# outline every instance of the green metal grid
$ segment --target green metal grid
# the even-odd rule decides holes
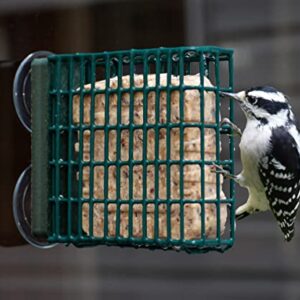
[[[234,182],[230,180],[228,198],[220,200],[220,174],[216,175],[216,199],[206,199],[204,185],[204,166],[215,164],[226,166],[233,172],[234,168],[233,154],[234,150],[233,136],[229,137],[229,158],[221,159],[219,146],[216,146],[216,161],[205,160],[204,153],[205,142],[204,128],[213,128],[216,133],[216,145],[220,144],[220,134],[230,132],[229,127],[220,127],[220,100],[219,91],[233,91],[233,50],[206,46],[196,47],[164,48],[96,53],[52,55],[48,57],[46,66],[49,77],[49,86],[44,84],[42,88],[48,90],[46,100],[49,107],[49,115],[47,132],[49,156],[48,161],[48,197],[40,202],[46,201],[49,218],[44,226],[50,243],[71,243],[77,246],[92,246],[101,244],[140,247],[146,247],[152,249],[165,249],[184,250],[188,252],[206,252],[212,250],[223,252],[234,244],[234,211],[235,199]],[[201,207],[201,239],[187,240],[184,236],[184,210],[187,203],[199,203]],[[184,199],[184,167],[187,163],[199,165],[201,170],[201,199]],[[134,105],[134,95],[137,91],[142,92],[145,100],[149,92],[154,91],[156,96],[155,112],[156,122],[149,124],[147,118],[147,100],[143,105],[143,125],[133,123]],[[84,198],[82,190],[83,170],[85,166],[90,166],[90,192],[94,187],[94,166],[104,166],[104,199],[97,199],[92,192],[89,198]],[[185,160],[184,155],[184,141],[183,136],[184,128],[196,127],[201,130],[201,160]],[[184,90],[200,90],[200,119],[198,123],[184,122]],[[216,96],[216,124],[204,124],[204,91],[214,91]],[[206,238],[205,233],[205,207],[208,203],[216,205],[217,223],[216,238]],[[104,237],[95,236],[93,232],[93,205],[97,203],[104,204]],[[136,164],[143,166],[143,198],[138,200],[133,199],[133,168]],[[170,169],[172,165],[178,165],[180,169],[180,199],[170,200]],[[180,160],[170,160],[170,132],[171,128],[180,128]],[[104,161],[95,161],[94,156],[94,136],[96,130],[103,130],[105,134]],[[133,236],[133,204],[143,204],[142,220],[143,236],[139,238]],[[176,203],[180,204],[180,239],[174,239],[171,235],[171,205]],[[95,98],[97,94],[105,94],[105,125],[95,125]],[[144,139],[143,144],[143,159],[139,161],[133,159],[133,136],[136,129],[142,130]],[[129,200],[120,199],[120,170],[122,166],[129,166]],[[180,94],[180,123],[171,123],[171,92],[177,90]],[[120,237],[120,208],[124,203],[129,205],[128,237]],[[159,238],[159,213],[158,206],[165,203],[167,207],[167,238]],[[147,199],[147,168],[150,164],[155,167],[155,199]],[[129,130],[129,161],[120,160],[120,146],[121,132],[125,129]],[[116,167],[116,200],[108,199],[108,169],[111,165]],[[121,124],[121,95],[125,92],[130,93],[129,124]],[[159,199],[159,165],[165,165],[167,174],[167,199]],[[117,204],[115,236],[108,236],[108,204]],[[155,205],[154,239],[147,236],[147,207],[150,203]],[[147,132],[154,128],[156,138],[155,143],[155,161],[147,160]],[[116,130],[117,137],[116,161],[109,161],[108,135],[111,130]],[[117,125],[112,125],[109,121],[109,98],[110,94],[117,94]],[[166,152],[166,160],[159,159],[159,131],[162,127],[167,131]],[[226,225],[226,234],[221,237],[220,212],[220,203],[228,203],[228,221]],[[167,123],[160,123],[160,91],[165,91],[167,96]],[[85,130],[90,130],[90,161],[83,161],[83,135]],[[91,96],[90,124],[84,124],[83,115],[83,104],[85,95]],[[80,96],[80,122],[76,125],[73,120],[73,98],[76,94]],[[82,225],[82,208],[84,203],[89,203],[89,233],[84,232]],[[184,84],[184,75],[200,73],[200,86],[188,86]],[[119,79],[117,88],[96,89],[95,82],[99,80],[106,80],[106,87],[110,87],[110,79],[115,76]],[[137,71],[143,75],[144,87],[134,87],[134,75]],[[125,73],[130,75],[130,88],[122,87],[122,77]],[[156,87],[149,86],[147,74],[156,73]],[[221,105],[227,105],[230,119],[233,120],[233,102],[227,100]],[[167,86],[160,85],[160,73],[167,73]],[[179,76],[179,86],[171,86],[171,75]],[[213,87],[204,86],[204,76],[208,76],[214,83]],[[33,134],[33,152],[42,150],[35,148],[36,141],[41,137]],[[79,153],[75,154],[74,143],[79,141]],[[222,82],[221,71],[227,76],[226,83]],[[40,162],[34,161],[33,170],[39,167]],[[91,84],[91,89],[83,88],[86,83]],[[38,79],[32,86],[41,85]]]

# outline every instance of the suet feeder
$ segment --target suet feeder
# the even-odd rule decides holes
[[[44,52],[33,53],[24,60],[17,71],[14,84],[14,100],[17,112],[24,126],[31,132],[32,144],[32,165],[23,172],[16,185],[14,196],[14,216],[21,233],[32,244],[39,247],[49,247],[58,243],[71,244],[80,247],[102,245],[113,245],[139,248],[184,250],[190,252],[224,251],[232,246],[234,241],[234,209],[235,203],[234,182],[230,180],[227,196],[222,191],[222,175],[211,172],[211,165],[220,165],[234,171],[234,145],[232,135],[228,139],[228,154],[225,159],[221,158],[221,134],[230,132],[230,127],[221,124],[219,91],[233,91],[233,50],[215,47],[180,47],[77,54],[64,54],[60,55]],[[225,100],[222,104],[228,107],[228,117],[233,121],[233,102]],[[222,85],[222,75],[228,78],[227,83]]]

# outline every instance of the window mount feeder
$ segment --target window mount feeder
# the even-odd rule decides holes
[[[30,54],[20,65],[16,73],[13,88],[13,99],[17,114],[24,127],[32,134],[32,163],[21,175],[16,185],[13,197],[14,218],[21,234],[31,244],[40,248],[48,248],[60,243],[83,247],[103,244],[134,247],[138,248],[183,250],[189,253],[201,253],[213,250],[223,252],[233,245],[235,228],[234,215],[235,197],[234,182],[230,180],[228,197],[222,192],[222,175],[210,173],[210,167],[215,164],[234,170],[233,152],[234,144],[232,135],[228,140],[229,145],[228,158],[221,158],[221,134],[230,133],[230,127],[221,124],[219,91],[229,92],[233,90],[233,50],[209,46],[197,47],[164,48],[96,53],[57,55],[47,51],[41,51]],[[233,122],[233,100],[227,102],[229,117]],[[227,84],[222,83],[224,73],[227,78]]]

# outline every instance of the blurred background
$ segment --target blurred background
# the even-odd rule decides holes
[[[57,53],[70,52],[93,52],[107,50],[166,46],[195,45],[214,45],[235,48],[235,90],[257,85],[272,85],[290,96],[296,115],[300,115],[300,1],[294,0],[251,1],[239,0],[224,1],[220,0],[144,0],[0,0],[0,125],[2,129],[0,136],[0,246],[0,299],[95,299],[217,299],[252,299],[292,300],[300,299],[300,263],[298,259],[300,242],[300,229],[298,220],[296,236],[290,244],[286,243],[271,214],[267,213],[250,217],[238,223],[235,246],[225,254],[211,253],[203,255],[190,255],[183,253],[101,247],[82,249],[60,246],[50,250],[39,250],[27,245],[17,233],[12,217],[11,202],[14,185],[20,173],[30,162],[30,137],[17,119],[12,103],[12,85],[14,73],[21,60],[28,54],[37,50],[49,50]],[[237,205],[243,203],[248,195],[245,191],[237,187]],[[236,116],[238,124],[243,127],[245,121],[241,111],[237,107]],[[236,152],[237,172],[241,169],[238,152]]]

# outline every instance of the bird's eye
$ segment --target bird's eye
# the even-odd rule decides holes
[[[248,99],[247,99],[250,104],[255,105],[257,103],[258,99],[254,97],[248,97]]]

